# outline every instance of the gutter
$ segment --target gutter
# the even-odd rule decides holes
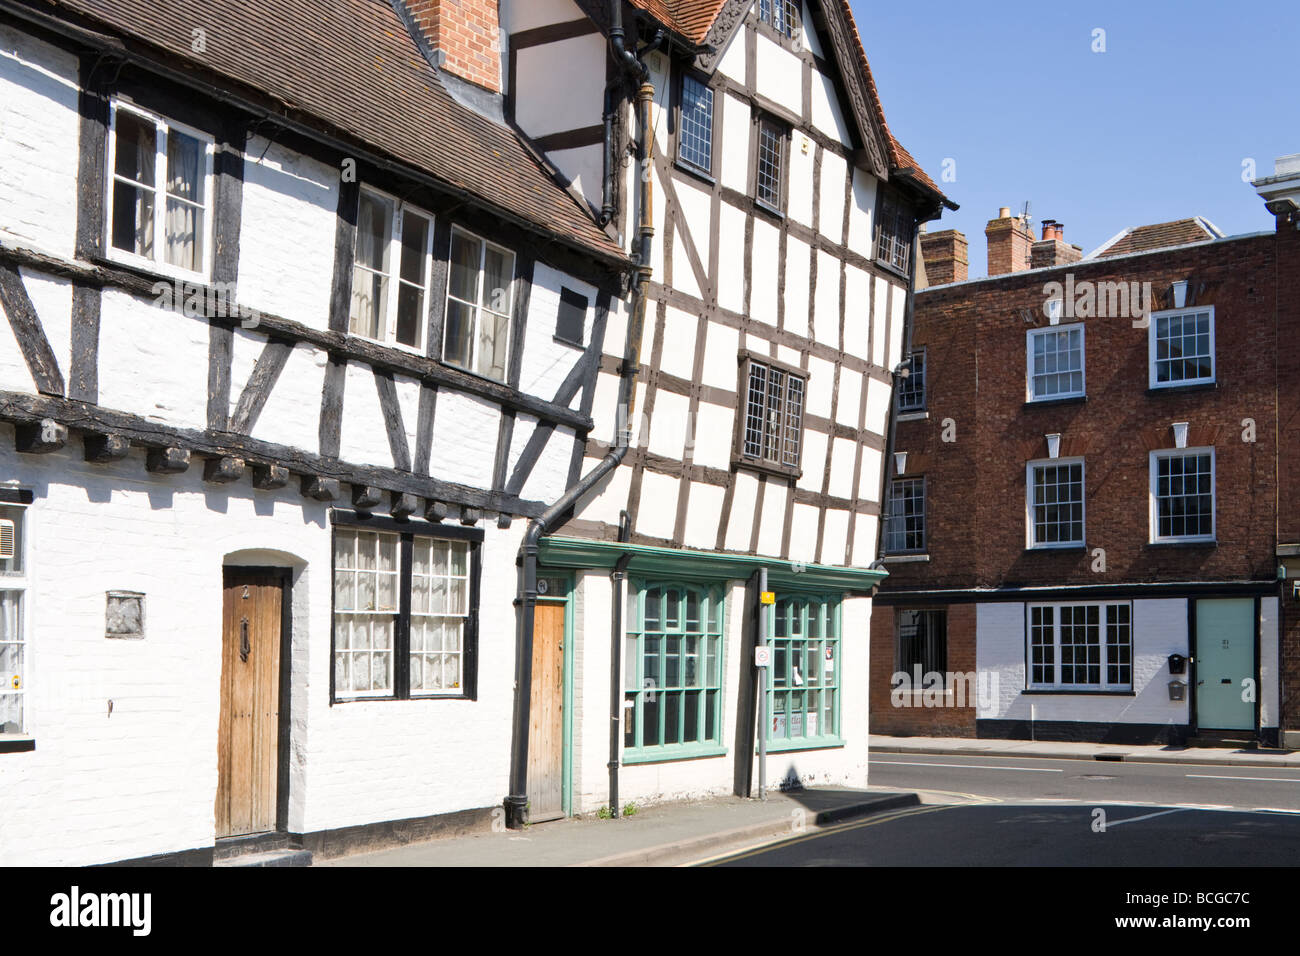
[[[537,590],[538,551],[541,537],[558,525],[587,493],[622,462],[628,453],[635,414],[636,387],[650,281],[652,276],[651,248],[654,232],[652,216],[652,182],[649,176],[640,175],[640,220],[635,257],[637,278],[633,294],[633,312],[628,327],[621,376],[619,411],[619,430],[614,447],[605,458],[538,517],[530,521],[521,546],[518,628],[516,638],[516,675],[509,792],[504,801],[507,827],[520,829],[528,819],[527,775],[532,683],[533,636]],[[639,84],[636,98],[639,130],[637,146],[638,169],[650,161],[653,130],[651,108],[655,92],[648,67],[626,44],[622,13],[622,0],[611,0],[610,48],[613,55],[627,76]]]

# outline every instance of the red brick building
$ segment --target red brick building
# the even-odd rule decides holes
[[[1300,478],[1297,444],[1300,361],[1287,343],[1300,329],[1294,297],[1300,280],[1300,241],[1295,212],[1270,199],[1278,214],[1276,232],[1225,238],[1204,219],[1126,230],[1088,257],[1064,240],[1064,226],[1048,220],[1039,240],[1005,210],[988,225],[990,278],[966,280],[965,237],[951,231],[922,237],[927,276],[947,281],[918,293],[911,332],[912,373],[898,388],[882,550],[890,575],[877,596],[872,626],[872,732],[1128,742],[1179,741],[1195,736],[1279,743],[1281,730],[1300,730],[1300,606],[1291,581],[1300,578],[1300,510],[1288,504]],[[1282,188],[1296,179],[1279,160],[1279,176],[1261,182]]]

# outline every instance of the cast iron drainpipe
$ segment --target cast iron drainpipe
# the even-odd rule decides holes
[[[516,830],[527,822],[527,778],[534,618],[537,593],[537,566],[540,539],[602,479],[621,463],[628,453],[635,412],[636,386],[649,283],[651,278],[650,252],[654,231],[652,217],[652,185],[650,176],[638,175],[641,187],[636,286],[632,319],[627,332],[619,408],[623,418],[615,446],[603,460],[536,519],[530,520],[521,549],[522,575],[516,646],[516,678],[509,795],[504,800],[507,827]],[[652,154],[652,128],[651,106],[655,92],[648,67],[626,48],[620,0],[611,0],[610,44],[616,58],[631,75],[634,71],[639,81],[637,107],[640,130],[638,146],[638,169],[644,169]]]

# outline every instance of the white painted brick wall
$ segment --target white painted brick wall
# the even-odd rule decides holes
[[[0,240],[70,258],[73,253],[76,229],[77,175],[79,132],[78,95],[78,62],[75,56],[0,23],[0,171]]]

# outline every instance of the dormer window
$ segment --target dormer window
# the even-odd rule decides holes
[[[211,263],[212,177],[214,146],[213,137],[115,99],[110,108],[107,245],[107,257],[128,264],[181,275],[207,277]]]

